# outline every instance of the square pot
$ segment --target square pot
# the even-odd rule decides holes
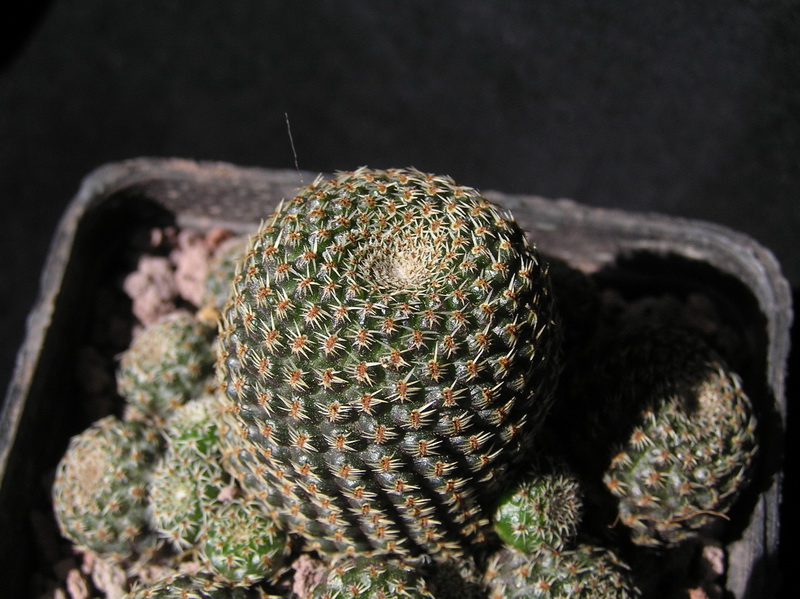
[[[292,197],[296,188],[315,179],[313,174],[170,159],[137,159],[103,166],[87,176],[58,227],[42,277],[40,295],[30,315],[26,340],[21,348],[0,421],[0,561],[7,596],[28,596],[36,575],[53,551],[52,543],[42,540],[43,519],[50,512],[47,476],[63,454],[69,438],[87,427],[92,417],[81,408],[82,394],[76,378],[79,350],[93,324],[96,291],[127,251],[135,232],[166,225],[203,230],[221,226],[238,233],[253,231],[283,198]],[[786,429],[786,401],[784,390],[792,313],[789,287],[771,253],[748,237],[714,224],[656,215],[590,208],[565,200],[553,201],[533,196],[483,192],[487,198],[509,209],[543,254],[558,258],[594,277],[602,285],[628,298],[654,293],[703,294],[711,298],[725,321],[739,330],[747,357],[740,375],[759,415],[760,460],[756,480],[743,502],[746,507],[726,545],[728,560],[726,587],[737,599],[775,597],[779,585],[778,546],[784,433]]]

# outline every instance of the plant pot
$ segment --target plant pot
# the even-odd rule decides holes
[[[254,230],[282,198],[291,197],[298,186],[315,178],[311,174],[172,159],[138,159],[104,166],[87,176],[60,223],[42,276],[40,296],[29,318],[27,336],[20,350],[0,422],[0,556],[7,596],[28,596],[56,543],[42,539],[43,520],[50,513],[47,477],[64,452],[69,438],[84,429],[94,415],[82,408],[83,392],[76,378],[80,351],[93,324],[98,288],[125,256],[136,232],[167,225],[203,230],[219,226],[241,233]],[[771,253],[746,236],[717,225],[662,216],[589,208],[567,200],[553,201],[531,196],[484,192],[489,199],[509,209],[542,252],[590,274],[604,286],[628,298],[655,293],[702,294],[712,299],[723,319],[741,333],[745,358],[741,372],[746,391],[756,406],[761,430],[758,475],[736,513],[725,537],[728,560],[726,587],[736,598],[774,597],[779,586],[778,545],[786,403],[784,392],[791,314],[789,287]]]

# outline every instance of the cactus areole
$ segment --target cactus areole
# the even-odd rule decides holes
[[[228,404],[227,459],[243,483],[313,549],[335,552],[430,553],[458,551],[482,541],[491,497],[499,490],[516,462],[524,459],[531,440],[550,405],[559,370],[560,338],[546,266],[509,213],[451,179],[410,170],[377,171],[364,168],[324,181],[319,179],[282,205],[253,238],[240,263],[221,324],[218,369]]]

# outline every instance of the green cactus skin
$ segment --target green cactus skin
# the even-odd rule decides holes
[[[274,580],[285,570],[291,550],[288,536],[263,511],[261,507],[253,503],[242,500],[225,504],[214,510],[206,531],[206,538],[201,547],[201,559],[226,580],[248,586],[265,578]]]
[[[631,538],[635,544],[657,547],[669,546],[696,535],[699,530],[725,516],[750,479],[757,449],[756,421],[750,401],[742,389],[739,377],[728,369],[722,359],[709,349],[699,348],[692,358],[698,361],[683,368],[683,377],[673,372],[675,384],[659,388],[646,404],[627,441],[618,446],[603,477],[605,485],[618,502],[619,521],[631,530]],[[632,346],[630,351],[641,350],[651,355],[682,341],[680,337],[662,336],[647,342],[648,348]]]
[[[557,551],[575,539],[582,516],[582,491],[579,481],[564,468],[554,467],[543,470],[537,469],[520,480],[518,484],[502,496],[495,511],[494,526],[496,533],[507,545],[526,553],[533,553],[546,546]]]
[[[215,417],[218,406],[217,398],[211,395],[191,400],[175,409],[165,425],[166,451],[154,469],[149,484],[149,497],[148,516],[151,527],[180,551],[198,544],[205,533],[209,520],[215,517],[215,512],[219,507],[217,499],[221,491],[232,483],[231,478],[222,467]]]
[[[156,432],[140,423],[119,421],[116,417],[109,416],[101,419],[72,439],[58,466],[52,490],[52,497],[55,515],[62,534],[80,548],[90,550],[114,561],[126,559],[154,545],[155,540],[147,529],[147,479],[160,448],[160,437]]]
[[[179,574],[150,585],[140,585],[135,588],[122,599],[263,599],[267,597],[258,589],[232,585],[221,581],[207,573],[198,573],[197,575]]]
[[[376,556],[369,557],[361,556],[345,556],[336,559],[327,572],[322,582],[311,590],[309,599],[387,599],[437,599],[427,587],[426,581],[420,574],[415,566],[398,559]]]
[[[243,484],[256,483],[253,493],[280,513],[292,531],[308,538],[310,548],[326,551],[436,552],[480,543],[487,522],[484,505],[503,484],[510,464],[522,458],[550,405],[559,370],[560,336],[545,266],[511,217],[470,188],[458,186],[450,179],[408,170],[376,171],[363,168],[326,182],[318,180],[282,206],[255,236],[235,278],[235,291],[223,316],[218,367],[221,382],[229,398],[233,446],[227,450]]]
[[[484,579],[488,592],[488,599],[559,599],[568,597],[572,599],[633,599],[641,596],[631,577],[629,568],[610,550],[585,544],[580,544],[572,548],[559,551],[544,549],[531,555],[509,548],[503,549],[491,557]]]
[[[134,339],[121,358],[117,376],[118,391],[127,401],[130,407],[145,417],[162,423],[177,407],[206,390],[213,381],[215,356],[213,350],[214,329],[199,323],[190,312],[177,311],[144,328]]]

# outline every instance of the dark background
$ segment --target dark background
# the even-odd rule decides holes
[[[24,330],[24,320],[38,292],[38,279],[57,221],[85,175],[103,163],[141,156],[165,156],[228,161],[239,165],[295,168],[286,122],[288,113],[299,167],[313,171],[371,167],[410,166],[455,177],[459,182],[479,188],[570,198],[585,204],[664,213],[714,221],[747,233],[775,252],[795,290],[800,286],[800,254],[795,248],[800,221],[800,5],[776,0],[699,0],[643,3],[637,0],[594,2],[587,0],[482,2],[474,0],[335,1],[195,0],[32,0],[20,15],[2,17],[0,79],[0,351],[0,385],[5,389]]]

